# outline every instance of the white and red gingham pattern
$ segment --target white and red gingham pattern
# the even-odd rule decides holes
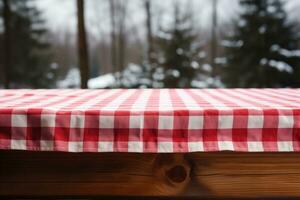
[[[115,90],[0,90],[0,149],[54,151],[79,152],[196,152],[219,151],[271,152],[300,151],[300,89],[162,89],[143,89],[135,90],[117,89]]]

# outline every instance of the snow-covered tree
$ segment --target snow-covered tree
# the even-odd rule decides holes
[[[221,43],[225,46],[227,57],[227,62],[224,71],[224,81],[228,87],[296,87],[300,86],[300,52],[297,48],[297,42],[299,38],[295,28],[295,24],[288,19],[286,11],[284,9],[284,2],[280,0],[240,0],[240,4],[242,9],[239,19],[234,22],[234,33],[226,40]]]
[[[121,75],[120,83],[121,85],[117,87],[128,88],[147,88],[151,87],[151,79],[149,79],[150,74],[149,76],[150,71],[149,69],[149,65],[145,64],[140,65],[132,63],[129,63],[128,65],[123,71]]]
[[[201,71],[203,59],[205,55],[201,50],[201,46],[197,41],[197,34],[193,28],[193,22],[192,17],[190,13],[183,13],[178,4],[175,4],[174,9],[174,21],[171,26],[168,30],[161,30],[156,37],[157,46],[156,47],[156,60],[155,69],[153,74],[153,87],[180,88],[189,87],[193,87],[192,83],[195,78],[197,78],[197,74]]]

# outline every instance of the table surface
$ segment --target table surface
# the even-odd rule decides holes
[[[185,152],[235,151],[252,152],[285,152],[300,151],[300,89],[129,89],[101,90],[0,90],[0,149],[48,151],[83,152],[160,152],[164,153]]]

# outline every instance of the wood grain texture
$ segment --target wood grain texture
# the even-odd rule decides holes
[[[237,153],[229,152],[207,153],[177,154],[149,154],[115,153],[84,153],[80,154],[68,153],[46,152],[0,151],[0,196],[29,197],[41,196],[48,197],[61,196],[59,197],[80,196],[88,197],[103,196],[155,196],[162,197],[166,196],[181,197],[206,197],[210,198],[217,197],[285,197],[300,197],[300,155],[296,153]]]
[[[193,173],[193,177],[201,187],[205,187],[210,194],[217,196],[251,197],[268,197],[272,196],[291,197],[293,196],[300,197],[300,156],[296,153],[213,153],[215,154],[196,155],[192,155],[191,159],[194,165]]]

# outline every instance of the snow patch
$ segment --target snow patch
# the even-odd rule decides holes
[[[245,27],[247,24],[246,20],[241,19],[241,20],[238,21],[238,26],[241,27]]]
[[[170,69],[168,70],[167,70],[166,74],[172,76],[176,78],[179,78],[180,76],[180,72],[177,70]]]
[[[214,61],[215,63],[216,64],[221,64],[222,65],[227,64],[227,58],[225,57],[217,57],[217,59],[216,57]]]
[[[191,82],[191,86],[195,88],[224,88],[225,86],[222,82],[219,77],[214,78],[205,76],[201,76],[200,79],[201,80],[194,80]]]
[[[54,62],[52,64],[51,62],[50,68],[54,70],[57,70],[59,67],[58,63]]]
[[[300,50],[288,50],[280,47],[279,45],[275,44],[276,45],[272,45],[270,49],[271,49],[271,51],[277,52],[281,55],[289,58],[292,57],[300,57]]]
[[[176,50],[177,55],[182,55],[184,51],[182,50],[184,49],[179,48],[177,49]]]
[[[268,5],[267,11],[270,13],[275,13],[276,11],[276,7],[272,5],[270,5],[269,7]]]
[[[93,89],[109,88],[110,87],[114,85],[116,80],[115,79],[114,75],[112,74],[104,74],[106,75],[102,75],[98,77],[90,79],[88,82],[88,88]]]
[[[142,66],[132,63],[130,63],[125,69],[122,73],[120,78],[121,78],[120,82],[121,86],[128,88],[137,87],[146,87],[151,84],[151,81],[146,77],[145,76],[146,72]]]
[[[258,29],[260,30],[258,30],[260,34],[264,34],[266,32],[267,28],[265,25],[262,26]]]
[[[242,40],[235,41],[223,40],[221,43],[222,46],[227,47],[236,47],[234,48],[238,47],[242,47],[244,43]]]
[[[284,72],[284,71],[289,73],[293,73],[293,68],[291,66],[284,62],[280,61],[270,60],[269,63],[270,66],[273,67],[282,72]]]
[[[199,69],[200,66],[198,62],[194,61],[191,62],[191,67],[194,69]]]
[[[203,63],[202,68],[204,71],[211,72],[212,70],[212,68],[210,64],[204,64]]]
[[[200,57],[198,58],[202,58],[201,59],[206,57],[206,52],[205,51],[200,51],[202,52],[199,52],[198,56]]]
[[[164,32],[162,31],[161,30],[158,34],[158,37],[162,39],[169,40],[173,39],[172,38],[172,35]]]
[[[80,72],[78,68],[71,68],[67,74],[64,80],[62,80],[57,82],[57,87],[60,88],[79,88],[80,86],[81,81],[80,78]]]
[[[293,73],[293,68],[288,64],[284,62],[280,61],[273,60],[269,60],[265,58],[261,59],[260,63],[261,65],[265,65],[275,68],[279,71],[282,72]]]

